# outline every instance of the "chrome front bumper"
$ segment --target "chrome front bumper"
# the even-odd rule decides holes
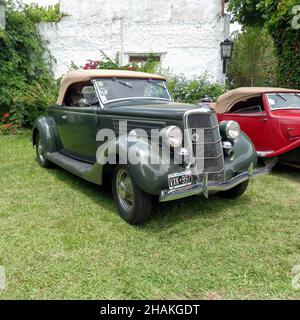
[[[240,173],[231,179],[223,182],[208,181],[206,175],[206,179],[203,182],[196,184],[191,185],[187,187],[182,188],[173,190],[166,190],[162,191],[159,198],[160,202],[166,202],[183,198],[202,194],[206,197],[208,197],[209,191],[225,191],[229,190],[246,181],[254,177],[265,175],[270,173],[272,168],[270,167],[265,167],[253,170],[253,165],[251,165],[248,171]]]

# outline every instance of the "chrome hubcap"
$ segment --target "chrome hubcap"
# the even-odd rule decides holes
[[[38,141],[37,152],[38,150],[38,156],[43,163],[45,160],[45,155],[42,141],[40,138]]]
[[[123,208],[128,211],[133,207],[134,203],[134,198],[132,181],[128,173],[125,169],[120,169],[117,174],[116,181],[116,189],[118,197],[119,200]]]

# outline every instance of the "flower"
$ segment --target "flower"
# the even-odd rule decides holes
[[[3,125],[2,124],[1,129],[5,129],[5,126]]]
[[[9,128],[10,126],[11,128],[11,124],[9,122],[6,126]]]
[[[5,118],[9,117],[9,113],[7,113],[5,114],[4,115]]]

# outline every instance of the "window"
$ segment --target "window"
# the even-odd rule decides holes
[[[231,109],[230,112],[233,113],[254,113],[263,112],[264,110],[262,98],[261,96],[257,97],[254,97],[247,100],[237,102]]]
[[[63,105],[65,106],[76,107],[81,107],[83,104],[79,102],[84,98],[89,105],[93,105],[98,103],[98,101],[94,87],[90,82],[86,82],[84,83],[79,83],[71,85],[66,92]]]
[[[95,82],[100,96],[103,104],[108,104],[106,103],[128,100],[158,100],[171,101],[171,98],[167,89],[164,81],[160,80],[150,79],[136,79],[132,78],[128,79],[122,78],[108,78],[106,79],[99,79]]]
[[[272,94],[268,94],[267,96],[269,104],[271,108],[271,110],[286,109],[300,109],[300,94],[298,93],[276,93]]]
[[[129,63],[134,64],[142,65],[143,64],[147,62],[150,57],[154,57],[152,58],[159,63],[160,61],[161,63],[161,54],[156,54],[148,53],[150,54],[145,53],[147,54],[129,54]]]

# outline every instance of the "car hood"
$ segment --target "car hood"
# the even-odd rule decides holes
[[[200,105],[169,102],[167,103],[160,103],[136,105],[131,105],[115,106],[107,107],[104,112],[113,116],[128,116],[132,117],[133,116],[146,118],[169,119],[173,119],[178,120],[182,119],[185,112],[189,110],[196,109],[200,107]]]

